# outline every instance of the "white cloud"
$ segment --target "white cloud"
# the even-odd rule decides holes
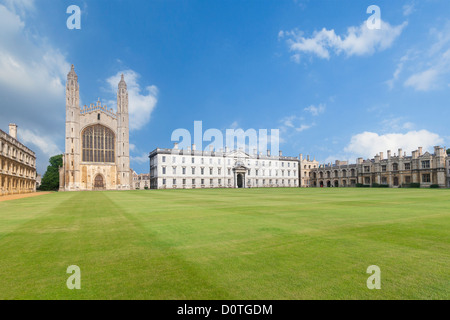
[[[411,4],[405,4],[403,7],[403,14],[404,16],[408,16],[412,14],[414,11],[415,13],[415,4],[413,3],[409,3]]]
[[[23,16],[24,16],[29,12],[31,12],[35,10],[34,0],[4,0],[5,5],[11,12],[19,14]]]
[[[131,130],[138,130],[143,128],[150,120],[152,111],[153,111],[157,103],[158,89],[155,85],[145,87],[143,90],[138,81],[140,77],[138,73],[132,70],[125,70],[117,72],[117,74],[107,79],[107,82],[110,86],[111,92],[116,93],[118,84],[121,78],[121,75],[124,74],[124,77],[127,84],[129,99],[130,129]],[[111,104],[117,107],[115,102],[113,100]]]
[[[403,117],[399,117],[395,118],[392,118],[384,119],[381,123],[382,126],[384,131],[389,132],[395,131],[398,132],[406,130],[411,130],[413,129],[415,125],[411,122],[405,121]]]
[[[57,140],[57,137],[48,136],[44,136],[27,129],[22,130],[18,130],[18,136],[20,141],[26,145],[31,144],[38,147],[46,156],[50,157],[59,154],[63,153],[59,148],[55,140]]]
[[[137,156],[131,156],[130,159],[133,162],[138,164],[142,164],[149,163],[149,158],[147,153],[142,153],[141,155]]]
[[[320,114],[324,113],[326,108],[327,107],[323,104],[319,104],[319,106],[315,107],[317,106],[312,105],[304,109],[304,111],[306,111],[310,113],[314,116],[318,116]]]
[[[420,91],[428,91],[432,89],[436,88],[436,82],[438,78],[440,71],[434,68],[431,68],[424,71],[411,75],[405,82],[405,86],[408,87],[412,87],[417,90]]]
[[[436,55],[430,62],[431,66],[424,70],[411,75],[405,82],[404,85],[407,87],[411,87],[418,91],[429,91],[434,89],[438,89],[442,84],[446,75],[450,74],[450,49],[442,53]]]
[[[301,126],[295,129],[298,132],[302,132],[309,129],[315,125],[313,124],[309,125],[303,124],[301,125],[299,125]]]
[[[39,35],[34,28],[28,28],[26,17],[35,11],[34,1],[21,0],[3,1],[4,5],[0,4],[0,94],[1,99],[0,116],[0,128],[6,128],[9,122],[15,122],[19,127],[19,136],[27,146],[36,152],[38,171],[44,171],[51,152],[59,153],[61,149],[57,146],[64,144],[64,139],[61,135],[64,131],[65,78],[70,66],[66,59],[65,55],[52,45],[46,38]]]
[[[320,31],[315,31],[312,37],[308,38],[303,36],[303,32],[298,30],[286,31],[279,31],[278,38],[286,38],[290,49],[295,54],[291,57],[295,62],[300,62],[300,54],[313,54],[323,59],[329,59],[332,52],[338,55],[343,52],[348,56],[357,56],[370,55],[378,51],[382,51],[392,46],[393,42],[398,38],[407,24],[407,22],[397,26],[392,26],[387,22],[382,21],[380,30],[372,30],[368,29],[365,21],[358,27],[349,27],[346,34],[342,36],[336,34],[334,30],[328,30],[324,28]]]
[[[284,135],[292,138],[292,137],[295,133],[299,133],[307,130],[315,126],[315,123],[305,123],[305,118],[294,115],[292,115],[283,118],[279,121],[281,124],[279,128],[280,132],[280,136],[282,134]],[[285,142],[286,140],[284,139],[279,139]]]
[[[429,33],[433,42],[419,43],[420,49],[412,50],[410,49],[408,54],[401,59],[394,74],[392,79],[386,82],[392,88],[395,82],[399,77],[400,73],[404,71],[409,73],[405,78],[403,85],[411,88],[417,91],[428,91],[442,89],[446,86],[450,72],[450,22],[447,22],[444,26],[439,29],[432,28]],[[412,56],[411,52],[415,53]]]
[[[394,153],[398,148],[402,148],[405,152],[409,153],[415,150],[419,147],[423,147],[426,150],[433,151],[433,146],[444,144],[444,139],[437,134],[424,130],[418,131],[410,131],[406,133],[391,133],[382,135],[372,132],[365,132],[352,136],[350,143],[344,148],[344,151],[356,157],[373,158],[376,154],[390,150]]]

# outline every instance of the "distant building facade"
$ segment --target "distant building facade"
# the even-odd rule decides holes
[[[0,129],[0,196],[5,195],[36,192],[36,157],[35,153],[17,140],[17,125],[13,124],[9,124],[9,135]]]
[[[211,188],[242,188],[265,187],[299,187],[299,159],[294,157],[286,157],[281,155],[271,156],[269,150],[266,155],[255,153],[250,155],[240,150],[221,150],[197,151],[195,145],[185,150],[180,150],[176,143],[173,149],[156,149],[150,153],[150,185],[152,189],[172,189]]]
[[[447,154],[444,148],[436,146],[432,155],[428,152],[422,153],[421,146],[408,157],[400,148],[397,154],[392,155],[389,150],[386,159],[382,151],[372,159],[363,160],[363,158],[358,158],[356,164],[348,164],[347,162],[339,161],[332,165],[320,165],[317,169],[310,172],[311,179],[314,187],[353,187],[358,184],[363,185],[385,185],[391,187],[396,187],[407,186],[413,184],[420,184],[421,187],[429,187],[436,184],[440,187],[450,187],[450,162]]]
[[[134,190],[141,190],[150,189],[150,174],[137,174],[137,173],[133,171],[132,178],[132,185],[131,189]]]
[[[130,190],[131,184],[131,177],[129,153],[129,127],[128,94],[127,87],[123,75],[118,85],[117,100],[117,113],[98,102],[88,107],[80,108],[78,77],[73,66],[67,76],[66,93],[66,118],[65,151],[63,158],[63,166],[60,170],[60,191],[107,190]]]

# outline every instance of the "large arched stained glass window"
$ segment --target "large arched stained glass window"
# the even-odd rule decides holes
[[[82,156],[83,162],[94,162],[115,163],[115,136],[112,130],[108,128],[101,125],[93,125],[85,129],[82,134]]]

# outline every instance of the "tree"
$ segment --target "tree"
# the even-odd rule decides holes
[[[59,168],[63,166],[63,161],[62,159],[63,155],[58,155],[51,157],[49,160],[50,164],[51,165],[47,167],[47,170],[42,179],[42,182],[40,187],[39,190],[44,191],[57,191],[59,188]]]
[[[450,148],[448,149],[446,150],[448,151],[446,151],[449,156],[450,154]]]

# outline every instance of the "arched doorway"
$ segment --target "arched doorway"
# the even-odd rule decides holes
[[[95,177],[94,182],[94,189],[99,190],[101,190],[105,189],[103,176],[100,174],[99,174]]]
[[[324,182],[322,181],[320,181],[320,187],[324,187]]]
[[[339,182],[336,180],[334,183],[334,187],[339,187]]]
[[[327,186],[328,188],[331,187],[331,181],[327,181]]]
[[[243,188],[243,175],[239,173],[237,176],[237,187],[239,188]]]
[[[398,186],[399,185],[399,181],[398,177],[394,177],[394,186]]]

